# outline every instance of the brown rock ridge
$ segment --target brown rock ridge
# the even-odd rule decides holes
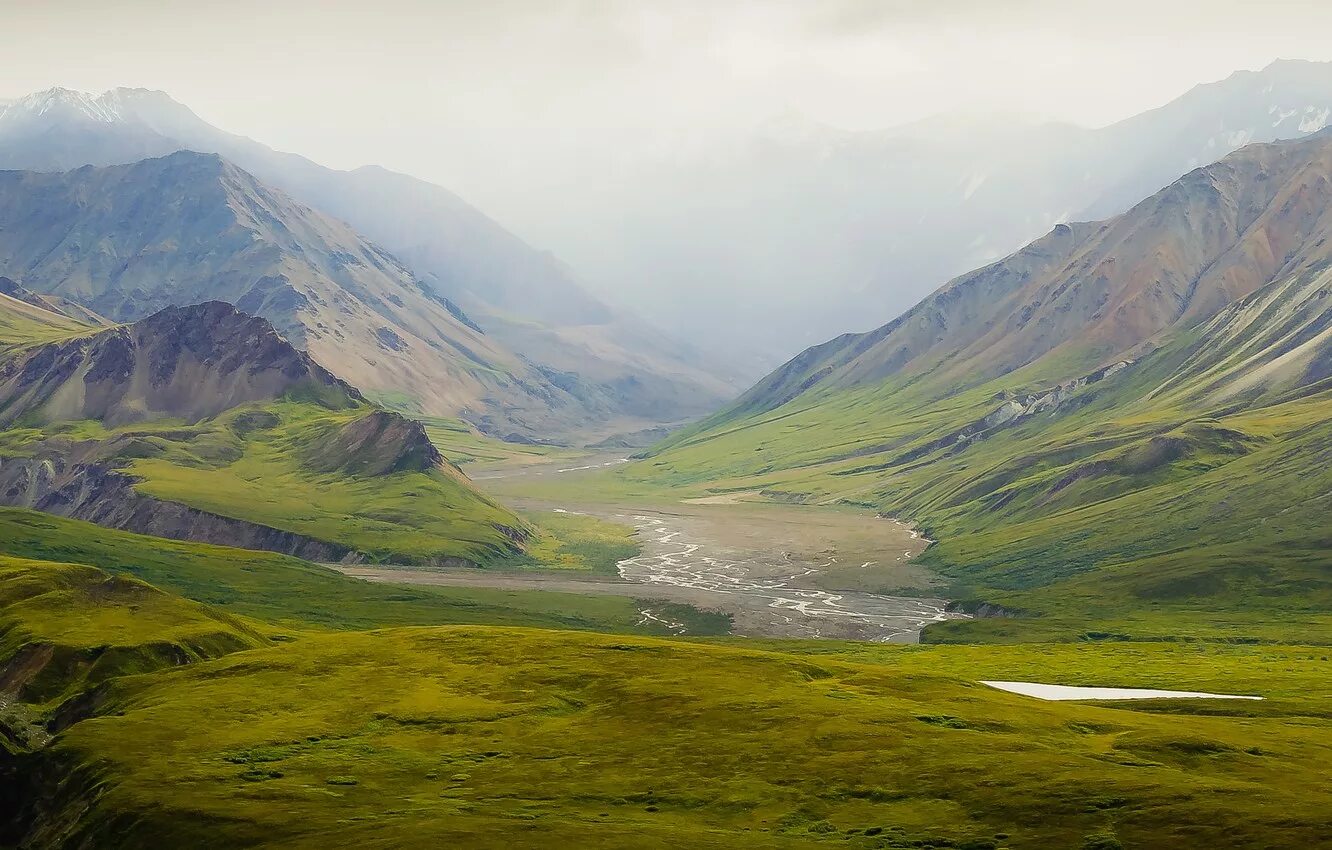
[[[949,390],[1001,376],[1054,354],[1051,378],[1061,379],[1137,356],[1174,332],[1202,323],[1269,284],[1321,270],[1332,260],[1332,135],[1321,133],[1305,139],[1246,147],[1213,165],[1193,171],[1121,215],[1102,222],[1064,224],[1009,257],[951,281],[901,317],[871,333],[846,335],[802,353],[749,391],[737,405],[742,408],[770,410],[813,388],[841,388],[874,383],[890,376],[932,375]]]

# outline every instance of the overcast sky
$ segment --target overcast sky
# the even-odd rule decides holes
[[[369,2],[282,0],[2,0],[0,96],[15,96],[55,84],[97,92],[120,84],[164,89],[216,124],[342,168],[372,161],[421,172],[451,147],[468,148],[516,135],[538,137],[557,148],[601,137],[637,144],[666,132],[712,132],[792,112],[845,129],[875,129],[940,112],[1008,111],[1098,126],[1158,104],[1196,84],[1279,58],[1332,59],[1332,3],[1303,0],[1127,0],[1083,2],[1076,0],[700,0],[484,0],[376,0]]]
[[[642,163],[692,146],[708,150],[774,118],[794,116],[848,130],[875,130],[938,114],[964,117],[997,113],[1099,126],[1164,103],[1198,83],[1265,66],[1276,58],[1332,59],[1332,3],[1303,0],[897,0],[325,0],[0,0],[0,99],[58,85],[93,92],[127,85],[165,90],[217,126],[343,169],[373,162],[431,180],[456,191],[535,244],[569,256],[557,214],[569,192],[610,192]]]

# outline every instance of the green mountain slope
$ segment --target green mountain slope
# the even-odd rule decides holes
[[[316,559],[480,564],[521,559],[531,527],[478,491],[438,453],[419,424],[378,409],[276,334],[268,323],[219,302],[165,310],[131,325],[92,330],[9,298],[0,308],[13,332],[0,354],[0,425],[10,426],[0,433],[0,503],[33,508],[136,532],[284,552]]]
[[[954,593],[985,612],[1000,606],[1040,617],[941,624],[926,633],[931,638],[1109,635],[1332,638],[1332,575],[1323,516],[1332,480],[1325,454],[1331,409],[1332,221],[1332,137],[1320,135],[1303,141],[1246,148],[1214,166],[1195,172],[1109,222],[1064,226],[1008,259],[954,281],[900,319],[872,333],[844,337],[803,353],[719,415],[666,441],[645,461],[618,473],[641,483],[682,487],[692,491],[762,490],[774,497],[858,503],[921,523],[938,542],[924,557],[955,580]]]

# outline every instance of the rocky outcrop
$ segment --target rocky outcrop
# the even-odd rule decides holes
[[[1132,361],[1121,360],[1073,380],[1062,383],[1054,387],[1016,397],[998,396],[1004,399],[1000,405],[984,417],[946,434],[914,447],[884,462],[843,470],[833,471],[833,475],[852,475],[864,472],[886,469],[911,463],[941,450],[958,451],[972,443],[986,438],[998,431],[1015,425],[1039,414],[1054,414],[1073,401],[1083,403],[1089,399],[1079,393],[1085,388],[1118,374],[1132,365]],[[884,450],[880,445],[864,451]]]
[[[315,444],[307,459],[307,466],[322,472],[339,471],[354,475],[374,476],[413,471],[425,471],[450,466],[431,441],[420,423],[389,411],[376,410],[343,426],[335,434]]]
[[[972,617],[980,619],[1001,618],[1013,618],[1023,616],[1023,612],[1005,607],[994,603],[977,600],[950,601],[945,607],[946,611],[954,613],[964,613]]]

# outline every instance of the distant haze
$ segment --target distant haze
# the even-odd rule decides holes
[[[0,99],[56,85],[97,92],[119,85],[163,89],[216,125],[343,169],[374,162],[436,182],[463,195],[529,241],[563,256],[606,296],[652,314],[662,298],[639,299],[635,288],[667,286],[669,273],[646,283],[621,271],[633,263],[592,263],[616,246],[575,244],[566,210],[575,194],[578,208],[623,203],[624,186],[653,185],[641,177],[654,163],[731,153],[758,132],[816,134],[822,129],[870,131],[938,116],[961,121],[1062,121],[1098,127],[1164,103],[1196,85],[1282,58],[1331,59],[1332,4],[1292,0],[1255,4],[1233,0],[1131,0],[1091,3],[1045,0],[922,2],[891,0],[757,0],[750,2],[515,0],[332,2],[103,0],[2,1]],[[681,271],[698,291],[726,286],[725,276],[690,267]],[[889,298],[886,313],[907,306]]]

